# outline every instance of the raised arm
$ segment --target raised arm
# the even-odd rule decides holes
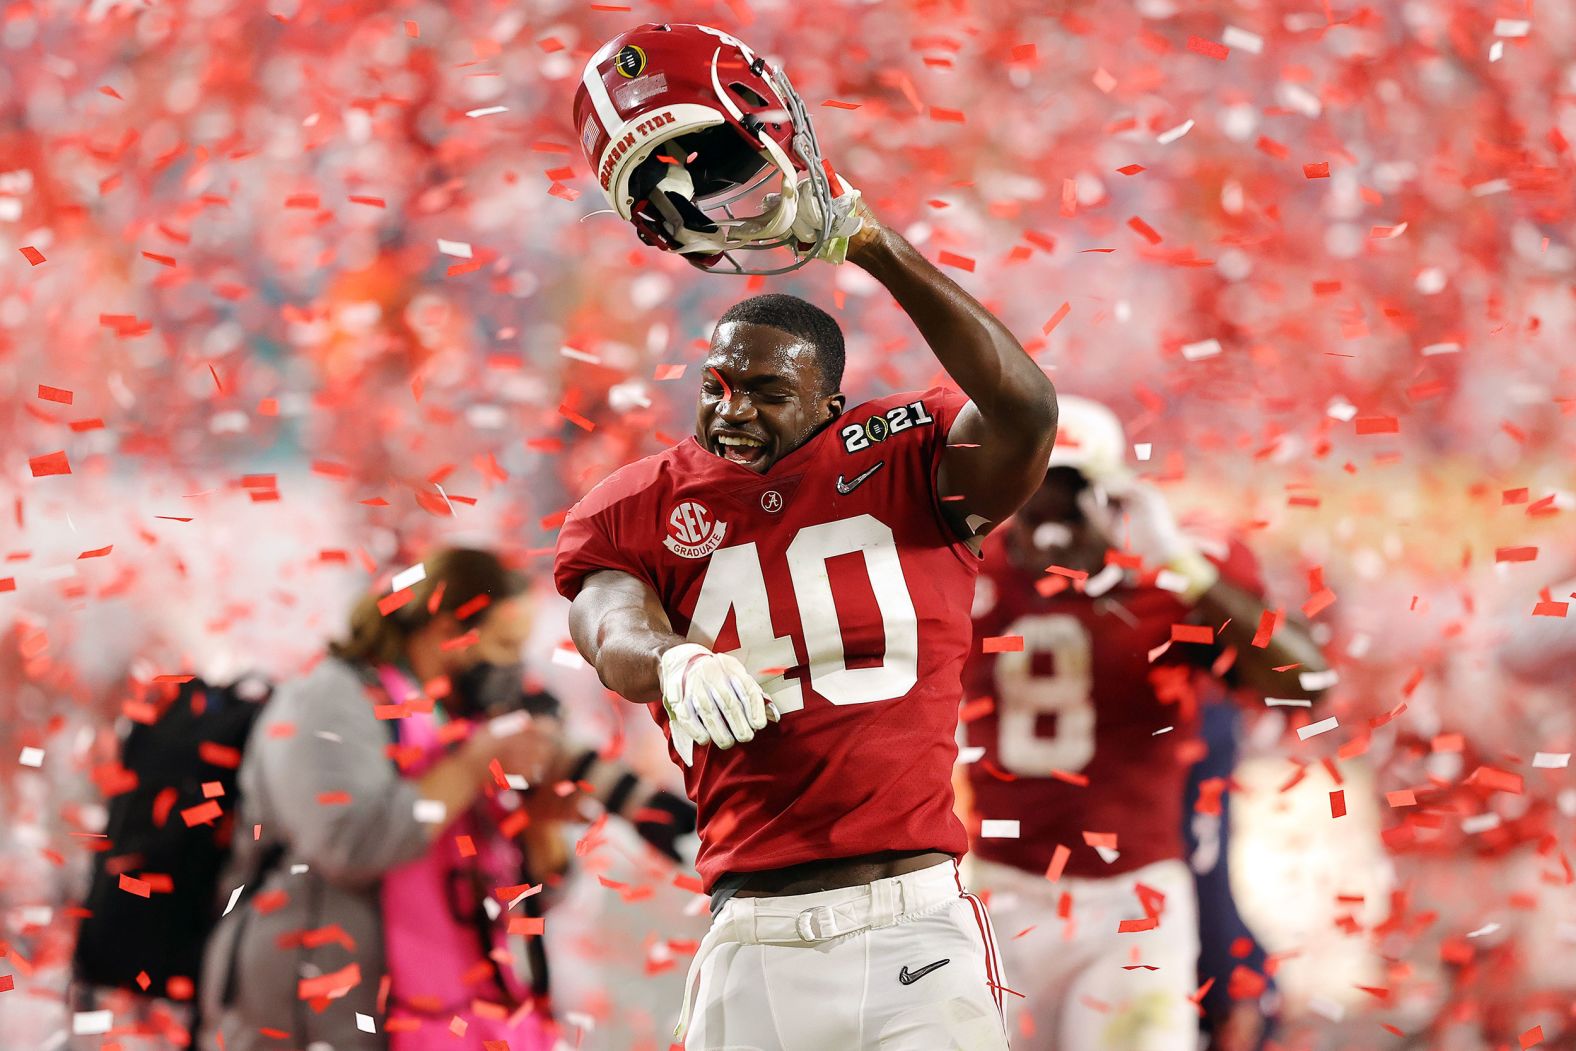
[[[1052,384],[1011,333],[993,314],[922,256],[910,243],[863,211],[865,226],[850,239],[847,259],[867,271],[888,290],[915,325],[949,375],[972,401],[953,422],[938,476],[942,497],[957,496],[941,505],[958,537],[976,538],[1015,512],[1041,484],[1056,431],[1056,396]]]
[[[1225,625],[1218,632],[1219,643],[1236,647],[1234,670],[1237,681],[1257,693],[1276,698],[1318,700],[1325,689],[1304,687],[1302,676],[1325,672],[1329,665],[1301,619],[1288,616],[1263,647],[1251,644],[1266,608],[1263,600],[1247,590],[1218,578],[1198,599],[1195,612],[1202,622],[1214,626]]]

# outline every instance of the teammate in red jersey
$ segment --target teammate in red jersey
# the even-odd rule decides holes
[[[1125,437],[1114,413],[1087,399],[1063,397],[1059,437],[1040,489],[1011,522],[989,540],[974,610],[977,645],[966,669],[966,742],[984,751],[966,770],[973,812],[982,822],[970,867],[1005,935],[1004,956],[1017,990],[1015,1029],[1033,1046],[1075,1051],[1193,1051],[1199,1042],[1194,990],[1198,937],[1194,885],[1184,859],[1182,801],[1187,768],[1200,755],[1190,676],[1201,669],[1268,696],[1308,701],[1327,677],[1320,653],[1302,628],[1285,622],[1263,647],[1252,643],[1265,608],[1255,562],[1239,543],[1208,556],[1180,530],[1158,491],[1132,477],[1124,465]],[[1175,624],[1208,626],[1214,639],[1202,644],[1172,639]]]
[[[881,1049],[1002,1048],[1001,976],[983,907],[964,892],[955,867],[967,838],[954,812],[950,779],[979,539],[1035,490],[1054,435],[1055,398],[1051,383],[996,318],[860,205],[863,226],[848,242],[847,257],[889,289],[959,387],[888,396],[845,410],[842,334],[832,317],[793,296],[763,295],[736,304],[719,320],[703,368],[695,436],[609,476],[572,509],[561,532],[554,570],[577,646],[611,690],[652,708],[698,807],[701,876],[713,898],[714,922],[694,961],[681,1026],[688,1048]]]

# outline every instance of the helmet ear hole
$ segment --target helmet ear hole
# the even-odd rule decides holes
[[[769,105],[768,100],[759,93],[747,85],[737,82],[728,84],[728,89],[734,96],[747,105],[754,108],[764,108]]]

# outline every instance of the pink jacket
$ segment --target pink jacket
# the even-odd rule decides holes
[[[451,821],[422,857],[386,872],[382,885],[385,955],[389,989],[386,1028],[391,1051],[454,1051],[455,1047],[484,1048],[489,1041],[505,1041],[509,1051],[550,1051],[556,1029],[545,1004],[534,1003],[529,988],[520,978],[506,938],[512,920],[523,919],[507,900],[497,900],[496,890],[518,884],[522,867],[518,847],[498,832],[497,807],[485,801]],[[405,777],[417,777],[444,755],[438,720],[431,712],[414,712],[399,721],[400,748],[405,754]],[[414,687],[394,668],[380,670],[381,681],[395,704],[417,696]]]

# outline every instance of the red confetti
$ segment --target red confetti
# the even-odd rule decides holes
[[[1355,421],[1355,430],[1358,435],[1393,434],[1400,432],[1400,423],[1398,417],[1379,415],[1377,416],[1358,416]]]
[[[37,389],[37,397],[42,400],[60,404],[71,405],[74,397],[73,391],[40,384]]]
[[[1195,35],[1190,35],[1186,45],[1189,51],[1217,60],[1224,61],[1230,53],[1230,49],[1224,45]]]
[[[1070,312],[1070,303],[1064,302],[1051,317],[1042,327],[1042,334],[1048,336]]]
[[[1330,177],[1329,162],[1317,162],[1315,163],[1308,163],[1303,165],[1303,172],[1306,179],[1321,179]]]
[[[1151,244],[1160,244],[1162,240],[1161,236],[1148,224],[1138,217],[1131,217],[1126,224]]]
[[[60,451],[31,458],[29,464],[31,472],[34,477],[43,477],[59,475],[68,475],[72,473],[65,451]]]
[[[1071,854],[1070,848],[1062,844],[1057,844],[1053,853],[1052,860],[1045,874],[1045,878],[1050,882],[1059,881]]]
[[[118,883],[119,889],[143,898],[151,897],[152,889],[149,883],[143,880],[132,877],[123,873],[119,876]]]
[[[995,636],[981,639],[981,653],[1021,652],[1024,648],[1024,642],[1022,636]]]
[[[37,266],[46,261],[45,256],[38,250],[31,246],[24,246],[19,249],[26,260],[33,266]]]

